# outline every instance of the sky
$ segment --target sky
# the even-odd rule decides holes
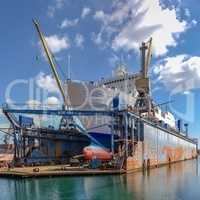
[[[152,35],[153,39],[153,55],[149,73],[151,80],[152,95],[157,104],[172,100],[174,102],[162,109],[168,109],[174,113],[177,118],[181,118],[188,123],[191,137],[200,137],[200,64],[200,41],[199,37],[200,25],[200,18],[199,14],[200,4],[200,0],[94,0],[78,0],[74,1],[70,0],[26,0],[14,1],[8,0],[1,2],[0,13],[1,13],[0,22],[0,50],[1,54],[0,65],[0,103],[2,104],[8,101],[19,103],[35,101],[37,96],[37,89],[48,92],[48,97],[42,101],[58,103],[58,92],[51,74],[49,66],[39,43],[38,36],[32,23],[32,19],[38,20],[44,33],[49,46],[55,57],[58,63],[57,68],[63,80],[67,77],[67,67],[70,56],[70,73],[72,79],[81,80],[98,80],[102,77],[110,77],[118,62],[124,62],[130,72],[138,72],[140,69],[139,47],[142,41],[147,41]],[[29,87],[33,87],[34,91],[30,94]]]

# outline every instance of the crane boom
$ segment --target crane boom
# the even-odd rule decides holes
[[[57,70],[56,72],[56,68],[53,57],[49,49],[46,41],[43,35],[43,34],[40,29],[39,23],[35,20],[33,20],[33,22],[37,31],[43,47],[45,52],[50,65],[52,71],[57,83],[59,89],[62,95],[65,107],[66,105],[67,107],[67,100],[66,95],[64,91],[64,89],[62,85],[62,83],[60,79]]]
[[[148,47],[147,46],[145,42],[142,42],[142,46],[140,47],[141,53],[141,69],[142,77],[145,78],[146,78],[147,71],[146,66],[147,68],[146,63],[146,51]]]
[[[143,42],[141,48],[140,47],[141,53],[141,70],[143,78],[147,78],[148,76],[148,69],[151,61],[152,51],[152,36],[149,41],[145,43],[146,42]],[[147,54],[146,52],[147,50]]]
[[[149,76],[148,75],[148,69],[151,61],[152,53],[152,39],[153,41],[152,37],[151,37],[148,43],[149,43],[148,47],[148,51],[145,65],[145,70],[146,68],[145,73],[145,77]]]

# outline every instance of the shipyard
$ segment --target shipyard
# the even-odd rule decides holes
[[[70,20],[66,18],[61,24],[53,26],[49,29],[48,22],[34,16],[28,22],[31,38],[34,58],[24,56],[24,60],[21,64],[30,62],[33,67],[26,68],[15,67],[10,76],[6,77],[10,80],[5,87],[2,80],[3,93],[1,101],[0,116],[0,179],[3,191],[12,190],[16,193],[3,192],[2,197],[10,200],[15,199],[41,199],[44,191],[45,199],[137,199],[191,199],[193,194],[196,200],[200,195],[197,190],[193,188],[193,193],[186,195],[182,188],[178,191],[179,184],[184,188],[187,181],[192,184],[196,177],[199,177],[199,135],[197,110],[199,105],[196,101],[198,94],[194,93],[194,89],[198,90],[199,79],[200,58],[184,54],[170,57],[177,45],[176,41],[181,33],[181,26],[186,30],[198,24],[194,19],[187,25],[190,15],[185,10],[188,20],[179,19],[176,9],[165,4],[158,0],[154,0],[150,3],[145,0],[140,3],[136,0],[127,0],[123,3],[119,0],[113,0],[108,7],[115,10],[110,14],[97,9],[93,17],[97,24],[102,23],[99,34],[95,36],[95,32],[91,32],[91,40],[97,45],[105,43],[100,49],[101,53],[94,58],[95,50],[90,50],[87,54],[86,40],[81,33],[71,34],[70,28],[74,28],[92,15],[91,7],[83,7],[80,17]],[[66,2],[56,0],[48,9],[49,18],[54,17],[56,10],[61,11]],[[103,59],[109,53],[106,48],[110,49],[112,57],[107,58],[113,69],[104,67],[104,73],[97,67],[106,63]],[[174,28],[165,21],[161,25],[158,18],[154,18],[151,9],[165,19],[174,20]],[[19,74],[32,74],[31,70],[39,74],[33,78],[25,79],[20,78]],[[72,57],[70,53],[74,54],[75,47],[81,52],[79,57]],[[113,33],[117,34],[110,44],[101,38],[109,40]],[[136,25],[128,24],[128,20],[133,20]],[[55,31],[60,31],[60,34],[49,35]],[[161,31],[165,34],[171,27],[171,32],[164,36]],[[24,40],[19,42],[21,46],[26,45]],[[85,75],[87,80],[77,78]],[[158,22],[152,25],[150,19]],[[87,41],[87,46],[91,48],[91,44]],[[94,68],[86,68],[88,64],[92,66]],[[11,62],[18,62],[11,59],[7,59]],[[127,22],[127,29],[123,29]],[[175,31],[175,26],[180,27]],[[70,37],[75,39],[70,42]],[[146,20],[147,25],[142,24]],[[44,68],[48,73],[44,73]]]
[[[187,127],[186,123],[184,131],[180,120],[176,121],[171,112],[164,112],[154,103],[150,94],[150,80],[148,76],[148,68],[150,64],[152,55],[152,37],[148,42],[143,42],[140,48],[141,54],[141,69],[140,73],[134,74],[128,74],[126,67],[122,64],[117,67],[114,76],[109,80],[104,79],[98,82],[80,83],[69,79],[64,85],[59,77],[53,56],[42,33],[38,22],[35,19],[33,22],[39,36],[50,65],[53,74],[63,99],[64,104],[57,108],[45,108],[44,105],[33,105],[35,108],[15,108],[16,106],[7,104],[3,105],[2,110],[12,126],[8,133],[14,138],[13,151],[13,158],[9,162],[5,161],[9,167],[9,171],[2,171],[0,175],[5,176],[10,174],[15,175],[10,167],[19,167],[19,169],[13,169],[20,172],[20,167],[33,166],[32,173],[23,170],[22,177],[43,175],[46,173],[40,173],[39,166],[51,164],[66,164],[66,166],[62,166],[51,171],[47,167],[46,175],[53,176],[56,171],[62,175],[118,173],[126,172],[127,173],[136,170],[146,169],[185,160],[197,158],[198,140],[189,138]],[[46,127],[39,127],[35,125],[34,118],[27,115],[37,115],[57,116],[61,119],[56,125],[58,128],[50,124]],[[93,96],[92,101],[87,101],[86,90],[89,95],[92,90]]]

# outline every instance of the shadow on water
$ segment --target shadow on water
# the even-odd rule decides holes
[[[170,166],[166,166],[148,171],[135,173],[126,175],[116,176],[78,177],[48,178],[20,180],[0,179],[0,199],[5,200],[77,200],[111,200],[151,200],[186,200],[190,199],[195,200],[200,200],[200,183],[199,164],[200,160],[190,160],[192,161],[181,162]]]

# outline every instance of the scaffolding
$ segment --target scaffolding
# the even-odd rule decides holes
[[[34,128],[28,128],[22,127],[17,119],[16,120],[15,114],[44,115],[56,116],[65,117],[79,117],[84,116],[88,117],[95,116],[100,116],[104,117],[105,116],[110,117],[110,121],[108,125],[111,131],[111,151],[115,158],[120,156],[126,158],[129,156],[131,156],[134,151],[134,147],[141,138],[139,135],[141,134],[139,128],[140,127],[139,122],[139,116],[131,114],[126,110],[122,111],[116,110],[112,110],[108,111],[104,110],[95,111],[87,110],[76,110],[54,109],[19,109],[11,108],[7,105],[4,105],[2,109],[4,114],[8,119],[12,125],[13,129],[13,135],[15,147],[15,159],[20,158],[24,158],[26,154],[27,150],[26,143],[26,138],[38,138],[45,137],[49,138],[53,136],[46,133],[46,136],[41,136],[41,132]],[[86,129],[85,134],[88,134]],[[30,149],[31,147],[27,148]]]

